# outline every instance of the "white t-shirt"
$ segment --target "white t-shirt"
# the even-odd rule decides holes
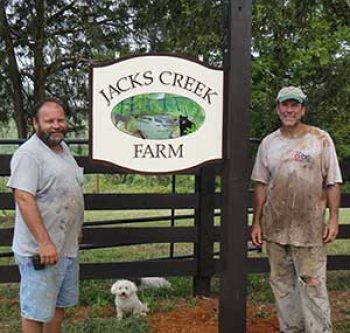
[[[328,133],[315,127],[307,126],[307,130],[301,137],[291,138],[283,136],[279,129],[266,137],[260,144],[252,174],[252,180],[263,183],[267,185],[267,199],[263,209],[261,224],[264,239],[281,244],[289,244],[297,246],[317,246],[323,244],[322,237],[324,226],[324,211],[326,207],[326,186],[343,182],[333,142]]]
[[[61,144],[63,151],[59,153],[53,151],[35,134],[18,149],[11,159],[11,175],[6,186],[28,192],[34,195],[43,223],[56,246],[60,256],[76,257],[78,252],[78,237],[84,217],[84,204],[82,187],[83,179],[83,169],[79,167],[69,151],[67,146],[63,141]],[[23,256],[31,256],[39,251],[38,244],[25,223],[17,204],[16,205],[15,229],[12,250],[16,253]]]

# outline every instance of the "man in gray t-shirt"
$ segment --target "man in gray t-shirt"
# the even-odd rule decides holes
[[[11,175],[7,185],[13,189],[16,206],[15,228],[12,249],[21,274],[21,287],[20,296],[23,333],[48,331],[59,332],[63,318],[63,307],[75,305],[78,300],[78,284],[79,280],[78,271],[78,240],[80,236],[83,219],[84,205],[82,187],[83,171],[76,163],[63,139],[67,129],[66,115],[62,105],[57,99],[49,98],[41,102],[36,106],[33,121],[35,132],[15,153],[11,161]],[[38,268],[34,264],[34,258],[38,255]]]
[[[334,240],[338,232],[339,184],[342,180],[334,145],[330,135],[321,129],[304,124],[302,118],[305,112],[306,95],[298,87],[286,87],[281,89],[277,97],[276,109],[281,122],[281,127],[263,139],[258,151],[251,178],[255,183],[255,201],[252,231],[252,242],[260,248],[265,240],[271,270],[270,281],[275,297],[281,332],[332,333],[330,313],[330,308],[326,286],[326,251],[325,244]],[[329,217],[327,224],[324,220],[324,210],[329,206]]]

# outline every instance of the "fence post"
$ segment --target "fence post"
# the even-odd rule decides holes
[[[172,175],[171,178],[171,193],[174,194],[176,193],[176,175]],[[170,211],[171,215],[170,224],[171,227],[175,227],[175,209],[173,208],[172,207]],[[169,251],[169,255],[172,259],[174,256],[175,249],[175,245],[174,243],[170,243]]]
[[[220,252],[222,270],[220,288],[219,333],[246,333],[246,299],[247,247],[248,215],[247,217],[248,201],[249,160],[248,150],[249,136],[249,99],[251,75],[250,70],[251,34],[251,22],[252,0],[231,0],[227,2],[229,15],[227,25],[227,52],[224,63],[225,71],[225,99],[224,122],[224,146],[223,195],[223,208],[221,228],[222,234]]]
[[[194,248],[194,255],[198,262],[197,269],[197,274],[194,278],[193,285],[193,294],[196,295],[208,296],[210,293],[210,288],[211,278],[214,272],[214,262],[213,258],[214,252],[213,245],[214,210],[215,180],[215,165],[209,165],[201,168],[200,173],[196,178],[195,186],[196,188],[196,192],[199,193],[199,207],[195,213],[195,225],[197,228],[198,240]]]

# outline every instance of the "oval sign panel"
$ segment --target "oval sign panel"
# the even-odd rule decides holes
[[[177,138],[195,133],[203,124],[205,120],[205,112],[201,106],[189,98],[169,93],[150,93],[148,94],[142,94],[130,97],[115,105],[111,113],[111,118],[114,125],[119,131],[138,138],[154,140],[165,140]]]

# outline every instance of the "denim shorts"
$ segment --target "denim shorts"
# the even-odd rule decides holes
[[[20,296],[21,316],[27,319],[43,322],[48,322],[53,318],[56,308],[62,308],[76,305],[78,303],[79,291],[79,257],[64,257],[59,259],[57,265],[49,265],[41,270],[34,270],[31,257],[22,256],[15,254],[15,260],[19,268],[21,277],[20,292]]]

